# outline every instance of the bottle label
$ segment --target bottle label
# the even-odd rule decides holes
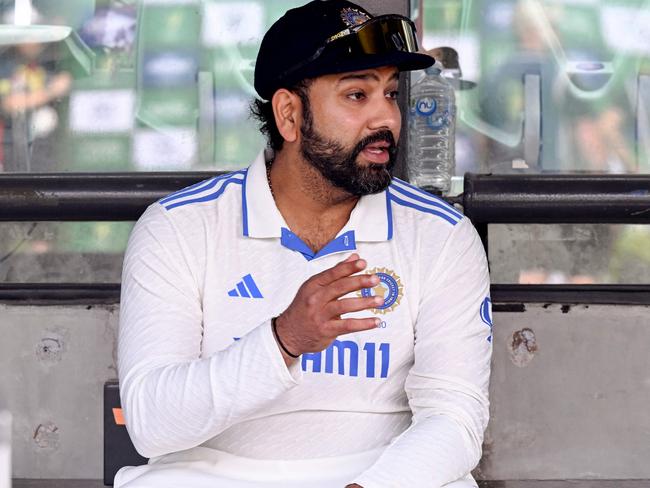
[[[432,115],[436,111],[437,107],[437,103],[435,99],[431,97],[424,97],[417,100],[416,105],[416,110],[417,114],[426,117]]]
[[[442,113],[434,115],[433,114],[427,117],[427,126],[432,129],[437,131],[443,129],[448,126],[449,126],[450,122],[450,115],[449,111],[445,111]]]
[[[441,130],[450,125],[451,114],[448,109],[447,111],[435,113],[439,106],[437,102],[433,97],[423,97],[418,99],[415,105],[415,112],[417,116],[425,118],[427,126],[431,129],[437,131]]]

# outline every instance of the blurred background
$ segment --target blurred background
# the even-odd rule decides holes
[[[0,170],[5,173],[74,172],[225,171],[248,166],[264,142],[249,114],[254,59],[263,33],[283,12],[303,1],[203,0],[15,0],[0,0]],[[423,50],[449,45],[457,51],[462,75],[457,92],[456,177],[454,192],[461,192],[463,173],[648,173],[650,165],[650,0],[411,0],[410,13],[419,26]],[[644,226],[596,225],[490,225],[489,253],[494,283],[647,283],[650,269],[650,232]],[[119,282],[122,255],[132,224],[123,222],[0,223],[0,282]],[[381,2],[359,2],[372,11]]]

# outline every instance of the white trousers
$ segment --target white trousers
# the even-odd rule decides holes
[[[303,488],[307,485],[311,488],[343,488],[359,474],[372,465],[384,449],[373,450],[353,455],[329,458],[287,461],[251,459],[236,456],[209,448],[198,447],[192,449],[150,460],[148,465],[122,468],[115,477],[114,488]],[[469,474],[464,478],[446,485],[445,488],[476,488],[476,483]]]

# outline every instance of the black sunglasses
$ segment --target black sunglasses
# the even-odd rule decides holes
[[[414,23],[408,18],[400,15],[391,14],[374,17],[364,23],[347,28],[328,38],[321,47],[319,47],[313,55],[283,72],[280,78],[285,78],[316,60],[326,51],[333,52],[342,57],[357,57],[363,55],[380,55],[398,52],[414,53],[418,52],[418,47]]]

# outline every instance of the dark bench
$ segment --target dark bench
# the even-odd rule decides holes
[[[119,391],[119,385],[117,380],[106,382],[104,386],[104,476],[103,481],[105,485],[113,485],[114,476],[120,468],[124,466],[133,466],[146,464],[147,459],[138,454],[132,443],[123,421]]]

